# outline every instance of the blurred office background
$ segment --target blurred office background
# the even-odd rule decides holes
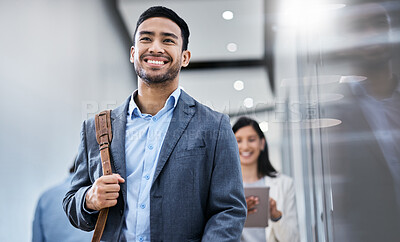
[[[113,108],[122,103],[137,86],[135,73],[129,61],[129,50],[136,21],[141,12],[153,5],[162,5],[172,8],[187,21],[191,31],[189,47],[192,53],[191,64],[181,74],[180,83],[182,88],[201,102],[218,111],[228,114],[232,122],[242,115],[250,116],[260,122],[269,144],[272,163],[281,172],[294,178],[296,191],[299,226],[302,242],[321,241],[399,241],[400,187],[400,150],[399,43],[400,1],[321,0],[317,1],[307,0],[166,0],[162,1],[116,0],[56,0],[2,0],[0,4],[0,28],[1,32],[0,57],[0,103],[1,107],[0,136],[1,170],[0,241],[30,241],[35,205],[41,193],[65,178],[78,147],[80,127],[83,120],[104,109]]]

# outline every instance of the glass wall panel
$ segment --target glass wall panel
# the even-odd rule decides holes
[[[399,41],[399,26],[400,6],[398,2],[361,3],[351,2],[344,4],[317,3],[305,0],[293,11],[293,1],[283,1],[280,10],[280,19],[277,32],[276,79],[278,90],[278,99],[284,100],[287,115],[281,125],[289,141],[285,146],[285,150],[290,153],[294,168],[294,177],[298,183],[298,191],[303,191],[297,205],[305,210],[300,214],[300,226],[303,232],[303,241],[398,241],[400,237],[400,130]],[[301,222],[305,222],[306,226],[302,226]]]

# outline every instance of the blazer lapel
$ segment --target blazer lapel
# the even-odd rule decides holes
[[[126,121],[130,97],[129,97],[124,104],[111,111],[111,124],[113,133],[113,137],[110,148],[112,159],[113,164],[115,169],[115,172],[119,174],[126,180],[125,152],[125,139]],[[123,195],[124,200],[126,203],[126,183],[121,183],[121,188]]]
[[[190,97],[187,93],[182,90],[179,100],[175,109],[169,126],[162,146],[160,152],[159,158],[153,179],[153,183],[157,178],[171,154],[176,145],[189,123],[195,112],[195,103],[194,99]]]

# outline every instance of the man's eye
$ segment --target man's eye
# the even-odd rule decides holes
[[[176,43],[171,39],[165,39],[164,42],[171,43]]]
[[[144,37],[140,38],[140,41],[150,41],[152,40],[148,37]]]

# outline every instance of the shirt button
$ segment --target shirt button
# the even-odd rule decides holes
[[[150,178],[149,174],[148,176],[147,174],[145,177],[146,180],[149,180]]]
[[[144,239],[141,235],[139,238],[139,241],[144,241]]]
[[[153,121],[157,121],[157,117],[153,117],[153,119],[152,117]]]
[[[140,207],[140,208],[144,209],[145,208],[145,204],[141,204]]]
[[[150,145],[147,147],[151,150],[154,148],[153,145]]]

